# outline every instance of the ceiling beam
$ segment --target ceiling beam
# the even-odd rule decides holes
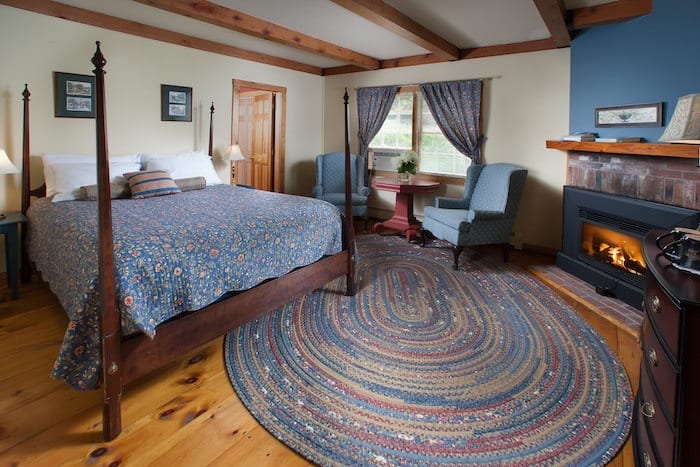
[[[396,34],[428,50],[433,54],[441,56],[449,60],[457,60],[459,56],[459,49],[451,43],[429,30],[406,15],[380,0],[330,0],[335,3]]]
[[[533,0],[542,18],[550,33],[552,40],[557,47],[568,47],[571,43],[571,37],[566,22],[566,11],[562,0]]]
[[[506,55],[539,51],[556,49],[557,47],[551,39],[536,40],[489,46],[484,46],[461,50],[461,59],[472,59]]]
[[[572,25],[575,30],[601,25],[621,22],[640,17],[651,13],[653,6],[653,0],[619,0],[614,2],[570,10],[572,17]]]
[[[193,1],[189,0],[136,0],[137,2],[191,18],[224,28],[249,35],[325,57],[359,66],[365,69],[379,69],[379,60],[374,58],[275,24],[260,19],[206,0]]]
[[[545,39],[498,45],[478,47],[467,49],[460,50],[460,60],[474,59],[513,54],[556,49],[558,48],[551,39]],[[430,64],[435,63],[446,62],[446,59],[435,54],[419,55],[383,60],[381,64],[381,69]],[[359,72],[366,71],[354,66],[341,66],[337,67],[323,68],[323,75],[326,76]]]
[[[236,47],[175,32],[75,7],[70,6],[50,0],[0,0],[0,4],[50,16],[141,37],[227,56],[318,75],[322,74],[321,68],[261,53],[254,52]]]

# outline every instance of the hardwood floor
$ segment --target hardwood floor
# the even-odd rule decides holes
[[[306,466],[311,464],[278,441],[256,422],[239,401],[228,380],[223,363],[221,338],[172,364],[127,386],[123,395],[122,413],[124,429],[117,439],[109,443],[103,442],[101,432],[101,391],[77,392],[64,383],[51,379],[49,373],[61,341],[67,320],[58,302],[45,284],[35,278],[22,286],[19,300],[0,302],[0,456],[0,465],[32,465],[45,466],[68,465],[209,465]]]
[[[4,300],[0,304],[0,455],[0,465],[22,466],[91,465],[139,465],[205,466],[209,465],[276,466],[307,466],[311,464],[278,441],[256,422],[240,402],[230,384],[224,367],[222,337],[171,364],[125,387],[122,402],[123,431],[117,439],[107,444],[101,440],[101,391],[77,392],[64,383],[50,379],[49,372],[63,336],[67,320],[58,302],[45,283],[34,277],[31,283],[22,285],[19,300],[10,301],[8,290],[2,291]],[[514,252],[511,260],[523,264],[550,260],[541,256]],[[500,250],[495,249],[486,253],[500,256]],[[361,222],[358,233],[364,230]]]

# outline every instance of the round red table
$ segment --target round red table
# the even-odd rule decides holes
[[[438,190],[440,183],[422,180],[418,180],[413,178],[408,182],[399,182],[396,178],[388,177],[373,177],[371,183],[373,188],[383,191],[396,192],[395,210],[392,218],[386,221],[375,223],[374,228],[375,232],[380,233],[385,229],[395,229],[403,232],[409,241],[416,237],[421,224],[414,216],[413,211],[413,195],[417,193],[430,193]]]

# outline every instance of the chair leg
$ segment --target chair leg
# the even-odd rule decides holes
[[[509,262],[509,256],[510,246],[508,243],[504,243],[503,246],[503,260],[505,263]]]
[[[420,240],[419,243],[421,247],[425,246],[425,244],[430,242],[436,238],[430,231],[425,229],[421,226],[418,231],[418,235],[420,236]]]
[[[464,247],[462,246],[453,246],[453,255],[454,257],[453,270],[458,270],[458,263],[459,257],[464,249]]]

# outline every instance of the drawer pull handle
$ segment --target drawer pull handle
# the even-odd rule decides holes
[[[644,402],[641,406],[640,411],[641,409],[642,414],[648,418],[653,418],[655,415],[655,410],[654,406],[652,402]]]
[[[655,367],[658,366],[658,362],[657,355],[655,349],[650,349],[648,352],[648,359],[651,365]]]
[[[652,305],[651,303],[652,310],[656,313],[660,313],[661,309],[661,303],[659,298],[656,295],[652,297]]]
[[[645,451],[642,455],[643,461],[643,465],[646,467],[651,467],[652,465],[651,459],[649,454]]]

